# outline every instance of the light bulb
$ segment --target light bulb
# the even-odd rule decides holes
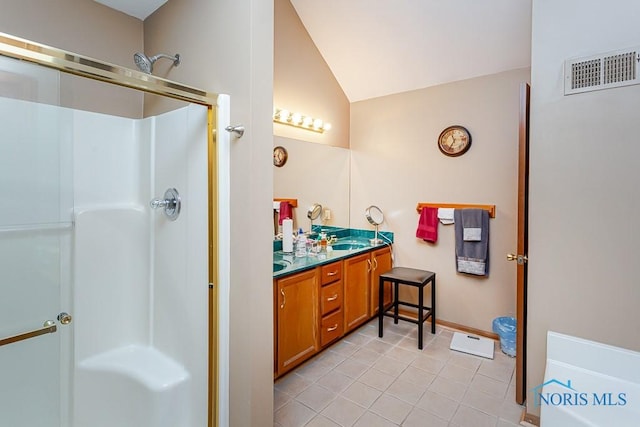
[[[280,109],[279,119],[281,122],[285,122],[288,121],[289,117],[289,113],[290,114],[288,110],[282,109],[281,111]]]
[[[313,122],[313,127],[316,129],[321,129],[323,125],[323,121],[320,119],[315,119]]]
[[[312,125],[313,121],[314,120],[310,117],[309,116],[305,116],[303,120],[302,125],[308,127]]]
[[[331,123],[325,123],[323,127],[324,130],[326,131],[330,130],[332,126]]]
[[[302,116],[301,114],[296,112],[297,113],[293,113],[291,117],[291,121],[292,123],[297,125],[302,122]]]

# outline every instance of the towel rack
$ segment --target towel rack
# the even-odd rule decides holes
[[[483,209],[489,212],[489,216],[492,218],[495,218],[495,205],[475,204],[465,204],[443,203],[426,203],[420,202],[417,206],[416,210],[420,213],[423,207],[443,208],[466,209]]]
[[[298,205],[298,201],[297,199],[279,198],[273,198],[273,201],[276,202],[287,202],[293,207],[297,207]]]

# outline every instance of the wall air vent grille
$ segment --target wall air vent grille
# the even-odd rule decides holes
[[[604,75],[605,79],[604,83],[607,84],[627,81],[634,80],[636,76],[636,52],[628,52],[628,53],[605,57],[603,60],[603,64],[605,71]]]
[[[567,95],[590,91],[630,85],[640,84],[640,76],[638,72],[640,60],[640,48],[617,51],[565,61],[565,83],[564,94]]]
[[[601,60],[598,59],[594,60],[589,60],[571,64],[571,89],[577,89],[586,88],[601,85]]]

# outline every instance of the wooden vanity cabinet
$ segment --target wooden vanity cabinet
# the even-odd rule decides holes
[[[371,253],[365,253],[344,260],[344,320],[345,332],[349,332],[364,323],[369,319],[370,277],[372,268],[371,257]]]
[[[376,315],[378,307],[378,282],[380,274],[391,269],[391,251],[386,247],[337,261],[302,272],[293,274],[274,280],[274,351],[275,377],[281,376],[306,360],[350,331],[360,326]],[[391,284],[385,287],[385,306],[392,303]]]
[[[345,332],[351,331],[377,314],[378,310],[378,290],[380,274],[390,270],[392,266],[391,251],[388,246],[371,252],[350,258],[344,260],[345,318]],[[391,305],[393,297],[391,283],[385,283],[384,292],[384,306]]]
[[[321,348],[342,336],[344,331],[343,300],[342,261],[338,261],[321,267],[320,311],[322,317],[320,325],[320,340]]]
[[[277,332],[276,343],[277,375],[281,375],[290,370],[317,352],[320,346],[318,334],[318,324],[319,320],[318,311],[318,299],[319,279],[318,268],[291,275],[275,281],[275,294],[277,315],[276,326]]]
[[[379,307],[379,276],[383,273],[389,271],[392,267],[391,249],[388,246],[371,252],[371,263],[372,261],[370,288],[370,297],[369,316],[372,317],[377,315]],[[384,307],[390,306],[393,301],[392,285],[391,282],[384,282]]]

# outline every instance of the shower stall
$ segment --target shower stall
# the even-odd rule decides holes
[[[129,70],[60,52],[67,64],[59,66],[55,50],[34,44],[41,56],[54,52],[43,66],[14,53],[15,37],[0,35],[0,59],[0,181],[4,185],[0,217],[0,424],[15,427],[168,427],[213,425],[217,387],[216,372],[215,298],[211,286],[218,267],[213,238],[216,223],[215,174],[216,142],[211,134],[217,117],[225,116],[217,108],[218,97]],[[64,106],[65,91],[85,77],[62,77],[65,65],[76,74],[106,74],[100,80],[116,79],[128,96],[142,97],[142,90],[187,101],[180,108],[152,117],[128,117]],[[111,84],[95,81],[96,91],[77,90],[74,95],[89,93],[99,100],[99,86]]]

